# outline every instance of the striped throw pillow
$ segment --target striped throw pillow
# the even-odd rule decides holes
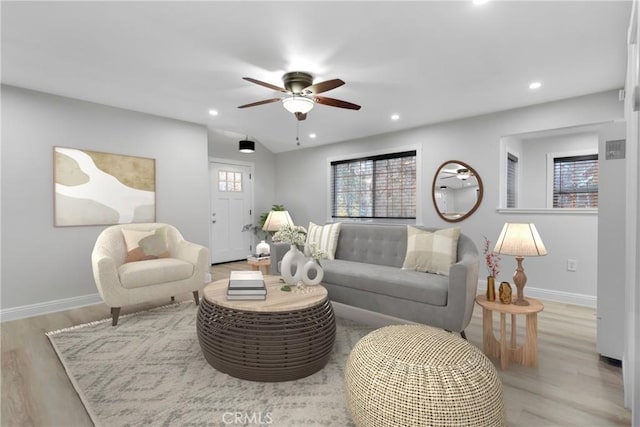
[[[460,232],[460,228],[451,228],[438,230],[434,232],[424,230],[411,226],[407,226],[407,249],[405,259],[402,268],[412,270],[433,273],[448,276],[450,266],[457,262],[457,245]]]
[[[304,248],[304,252],[305,256],[311,256],[312,246],[316,250],[324,250],[326,258],[331,260],[335,259],[335,253],[337,246],[341,223],[334,223],[321,226],[310,222],[307,232],[307,236]]]

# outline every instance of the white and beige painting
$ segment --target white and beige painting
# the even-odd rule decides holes
[[[149,222],[155,222],[155,160],[145,158],[59,147],[54,147],[55,203],[55,226],[95,225]]]

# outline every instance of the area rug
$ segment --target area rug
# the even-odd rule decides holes
[[[329,362],[321,371],[300,380],[276,383],[264,383],[241,380],[217,371],[206,362],[200,348],[196,333],[196,318],[197,308],[193,302],[170,305],[122,317],[117,327],[112,327],[110,319],[47,333],[50,340],[94,424],[101,426],[124,426],[145,425],[162,426],[205,425],[344,426],[352,425],[345,402],[344,367],[351,348],[372,329],[338,317],[336,342]]]

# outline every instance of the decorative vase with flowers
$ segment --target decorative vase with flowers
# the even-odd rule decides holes
[[[281,273],[284,280],[287,285],[297,285],[302,279],[303,269],[306,259],[303,254],[299,251],[298,246],[304,244],[306,237],[306,228],[299,226],[284,225],[273,235],[273,242],[280,242],[290,244],[290,249],[283,257],[281,265]]]
[[[318,285],[322,281],[324,274],[323,270],[320,263],[320,259],[325,258],[327,252],[321,249],[317,249],[315,244],[311,244],[311,256],[308,260],[304,265],[302,275],[302,280],[305,285]],[[311,271],[314,271],[314,275],[312,279],[310,274]]]
[[[489,275],[487,278],[487,284],[486,297],[488,301],[495,301],[496,297],[495,288],[495,280],[500,272],[499,267],[499,263],[501,260],[500,256],[496,254],[490,250],[490,241],[484,236],[485,242],[483,253],[485,258],[486,265]]]

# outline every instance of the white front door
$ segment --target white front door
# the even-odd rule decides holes
[[[252,235],[250,231],[242,232],[243,225],[253,223],[252,208],[252,196],[253,186],[250,166],[241,165],[229,163],[211,162],[210,167],[211,193],[211,231],[210,242],[211,264],[245,259],[251,252],[251,239]]]

